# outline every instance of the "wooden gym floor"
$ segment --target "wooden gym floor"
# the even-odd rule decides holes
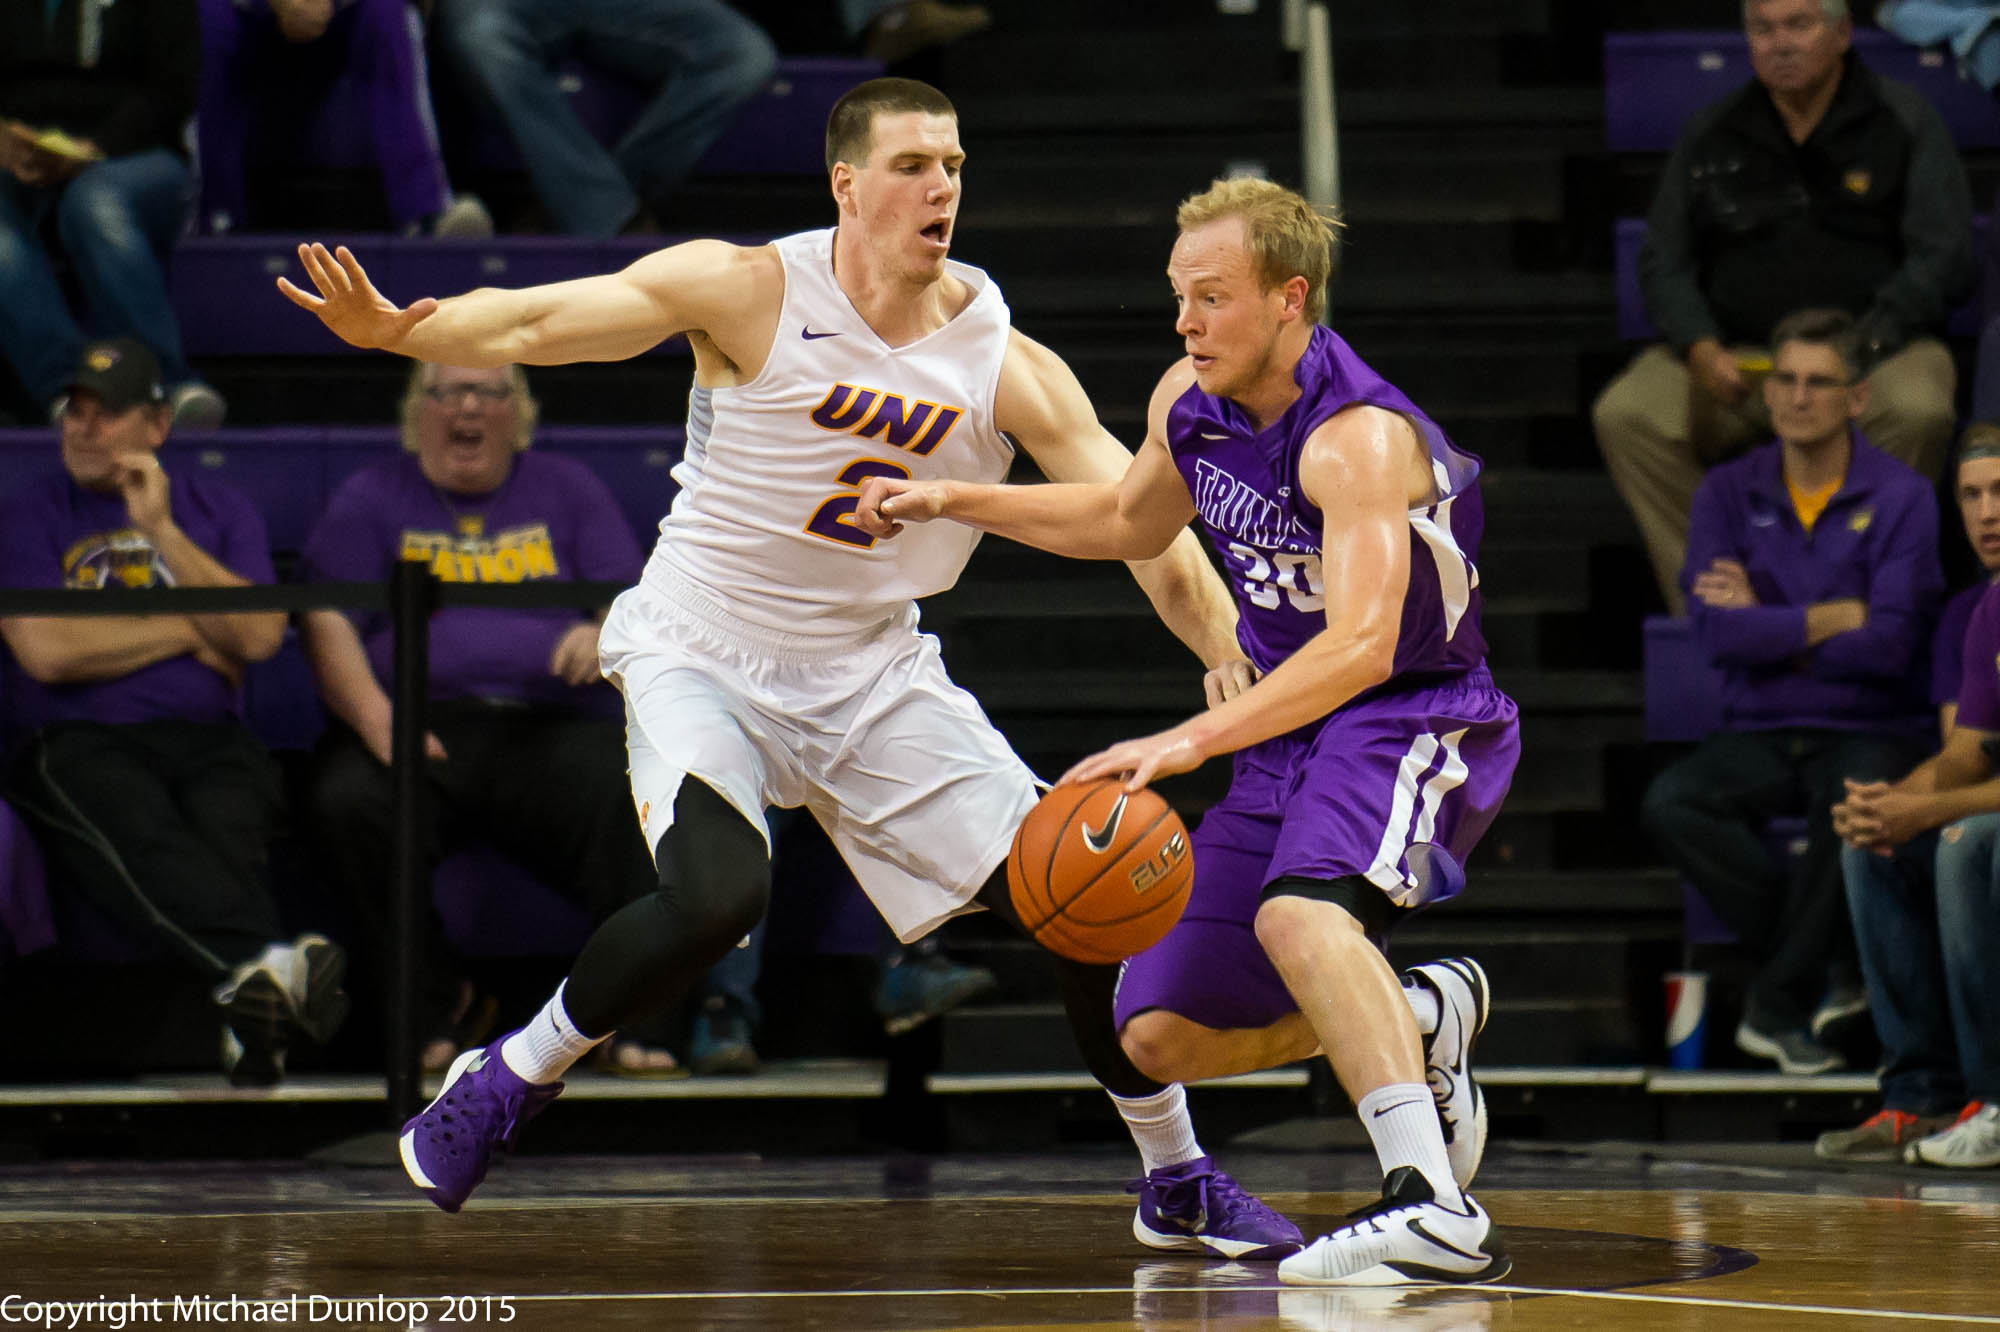
[[[1124,1152],[787,1159],[750,1157],[527,1157],[503,1162],[461,1216],[445,1216],[417,1197],[395,1169],[213,1164],[46,1164],[0,1167],[0,1326],[129,1327],[274,1323],[305,1327],[796,1329],[1314,1329],[2000,1327],[2000,1174],[1815,1167],[1795,1148],[1679,1160],[1645,1151],[1494,1148],[1477,1193],[1505,1228],[1516,1266],[1505,1286],[1394,1295],[1280,1287],[1272,1267],[1153,1254],[1132,1242]],[[1366,1199],[1373,1162],[1364,1152],[1223,1154],[1239,1177],[1314,1233]]]

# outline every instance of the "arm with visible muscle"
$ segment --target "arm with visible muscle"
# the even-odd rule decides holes
[[[1137,789],[1157,777],[1190,770],[1211,757],[1237,750],[1315,721],[1391,675],[1410,572],[1409,510],[1413,451],[1423,448],[1408,422],[1392,412],[1365,406],[1346,409],[1318,427],[1306,441],[1299,464],[1303,492],[1322,512],[1327,626],[1246,692],[1157,736],[1122,743],[1084,760],[1063,777],[1068,782],[1129,772],[1128,789]]]
[[[622,360],[637,355],[679,332],[702,331],[734,360],[763,355],[756,338],[761,328],[765,347],[782,293],[782,268],[770,248],[747,249],[716,240],[695,240],[651,253],[618,272],[519,289],[483,288],[441,300],[425,297],[401,309],[380,293],[345,246],[331,253],[316,243],[298,249],[317,296],[278,278],[279,291],[352,345],[386,350],[422,361],[478,367]]]

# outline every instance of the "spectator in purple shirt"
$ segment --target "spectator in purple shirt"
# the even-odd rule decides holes
[[[1874,1019],[1884,1044],[1883,1108],[1854,1129],[1822,1134],[1816,1152],[1827,1159],[1893,1161],[1976,1168],[2000,1166],[2000,987],[1993,964],[2000,951],[2000,789],[1990,747],[2000,736],[2000,484],[2000,427],[1982,423],[1966,431],[1955,478],[1961,514],[1987,577],[1951,601],[1937,636],[1934,694],[1943,740],[1941,750],[1894,784],[1849,782],[1847,797],[1833,811],[1834,826],[1847,843],[1842,852],[1845,883]]]
[[[283,803],[277,769],[238,716],[239,686],[246,667],[275,653],[285,632],[282,612],[0,617],[0,633],[19,668],[8,682],[10,721],[35,732],[16,765],[7,800],[36,824],[56,875],[138,936],[154,939],[211,981],[224,1022],[224,1068],[238,1085],[269,1085],[281,1078],[286,1049],[295,1030],[324,1041],[345,1017],[344,953],[318,934],[279,943],[279,916],[267,882],[266,846]],[[61,427],[62,472],[10,495],[0,507],[0,585],[16,588],[231,587],[272,581],[264,523],[243,495],[190,469],[170,476],[157,457],[169,431],[170,412],[158,362],[136,339],[90,343],[69,380]]]
[[[602,610],[448,608],[431,617],[428,764],[433,856],[460,840],[477,837],[583,906],[596,921],[652,888],[657,876],[631,806],[618,695],[599,675],[597,641]],[[303,555],[306,576],[317,581],[385,580],[399,560],[422,560],[445,582],[632,581],[642,560],[630,527],[604,483],[576,460],[528,451],[538,414],[520,367],[478,369],[417,364],[402,408],[405,453],[348,477],[309,536]],[[390,770],[392,629],[387,614],[320,610],[305,614],[305,648],[336,725],[317,756],[312,795],[314,822],[334,871],[382,944],[382,891],[391,880],[392,780]],[[434,914],[423,969],[426,1067],[445,1067],[465,1033],[454,1030],[470,994]],[[672,1072],[665,1052],[623,1048],[612,1054],[632,1071]]]
[[[1777,439],[1709,472],[1696,495],[1682,580],[1698,639],[1725,676],[1725,726],[1654,780],[1641,819],[1664,857],[1684,874],[1759,961],[1735,1044],[1793,1074],[1831,1071],[1843,1062],[1814,1035],[1866,1006],[1845,906],[1832,808],[1843,795],[1843,779],[1875,780],[1907,769],[1925,728],[1923,653],[1942,586],[1932,488],[1909,468],[1872,447],[1853,424],[1867,403],[1867,386],[1859,372],[1852,317],[1838,311],[1806,311],[1785,318],[1772,333],[1774,367],[1763,388]],[[1790,868],[1775,864],[1759,833],[1773,817],[1803,814],[1808,827],[1806,854]]]

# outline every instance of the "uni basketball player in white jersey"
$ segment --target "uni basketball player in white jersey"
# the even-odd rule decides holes
[[[680,487],[639,585],[618,598],[601,632],[601,667],[625,697],[634,806],[658,864],[659,890],[608,919],[589,940],[564,984],[529,1025],[457,1060],[439,1097],[403,1128],[402,1160],[413,1181],[446,1211],[457,1211],[521,1124],[552,1100],[568,1067],[627,1020],[672,1004],[764,915],[771,886],[766,806],[805,806],[823,826],[883,916],[906,942],[958,913],[987,906],[1014,920],[1003,868],[1012,834],[1037,797],[1034,778],[970,697],[947,678],[934,639],[919,632],[915,599],[953,586],[978,537],[947,523],[883,543],[852,523],[860,486],[869,476],[1002,480],[1016,440],[1050,478],[1113,483],[1130,463],[1061,359],[1013,330],[999,288],[982,271],[948,261],[964,159],[952,104],[927,84],[882,78],[850,90],[830,115],[826,154],[838,225],[749,248],[706,239],[665,248],[614,274],[520,290],[486,289],[400,308],[382,296],[346,248],[299,247],[314,294],[279,279],[280,290],[348,342],[432,362],[471,367],[626,359],[684,333],[697,361]],[[1089,1068],[1115,1100],[1143,1156],[1134,1234],[1151,1247],[1273,1259],[1298,1249],[1300,1231],[1240,1188],[1198,1146],[1180,1087],[1147,1079],[1121,1051],[1111,1016],[1117,969],[1056,960],[1066,1006]],[[1205,662],[1211,702],[1249,685],[1229,595],[1186,531],[1164,556],[1132,567],[1169,627]]]

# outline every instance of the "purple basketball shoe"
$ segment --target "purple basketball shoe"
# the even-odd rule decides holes
[[[1160,1168],[1127,1185],[1126,1191],[1140,1195],[1133,1225],[1135,1238],[1150,1248],[1211,1253],[1230,1259],[1266,1260],[1282,1258],[1301,1249],[1304,1239],[1297,1227],[1244,1190],[1230,1175],[1216,1167],[1207,1156]]]
[[[448,1070],[442,1091],[426,1108],[404,1124],[399,1143],[401,1161],[412,1182],[445,1212],[456,1213],[484,1178],[496,1149],[511,1147],[519,1128],[549,1104],[563,1090],[563,1083],[532,1085],[513,1072],[501,1057],[501,1039],[490,1045],[461,1053]]]

